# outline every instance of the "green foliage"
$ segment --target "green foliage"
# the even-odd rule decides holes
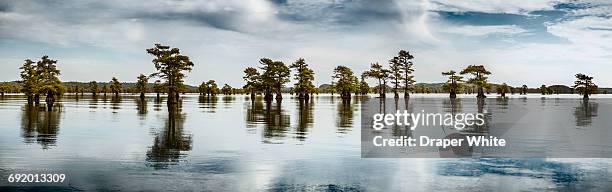
[[[401,71],[402,69],[403,75],[402,79],[404,83],[404,86],[403,84],[405,94],[408,94],[408,91],[412,89],[412,87],[415,82],[414,77],[412,74],[414,72],[413,65],[412,61],[410,60],[414,59],[414,56],[409,53],[410,52],[404,50],[400,50],[398,54],[398,60]]]
[[[409,52],[404,50],[400,50],[397,56],[393,57],[389,62],[390,79],[392,79],[393,89],[397,97],[397,94],[399,87],[403,87],[406,95],[404,96],[408,97],[408,91],[412,89],[412,87],[415,82],[414,77],[412,74],[414,70],[412,61],[411,61],[414,57]]]
[[[20,67],[21,71],[20,75],[21,77],[22,88],[21,92],[23,92],[26,96],[30,97],[35,94],[38,93],[39,85],[38,86],[39,77],[38,72],[36,68],[35,62],[29,59],[26,59],[22,67]]]
[[[221,91],[224,95],[228,95],[232,94],[233,90],[233,89],[230,85],[226,84],[224,84],[224,85],[221,90]]]
[[[59,81],[60,70],[58,70],[56,65],[58,60],[52,60],[46,55],[41,58],[41,60],[37,62],[36,67],[37,72],[38,70],[39,79],[38,83],[39,87],[38,89],[39,93],[45,93],[49,96],[52,96],[62,94],[64,89],[60,80]]]
[[[119,82],[117,78],[113,77],[111,81],[109,82],[110,84],[110,88],[111,92],[115,94],[116,95],[118,95],[122,90],[122,86],[120,82]]]
[[[198,88],[200,93],[211,95],[215,95],[219,93],[219,89],[215,81],[214,80],[210,80],[206,82],[202,82],[202,83]]]
[[[372,63],[371,66],[370,70],[369,70],[365,72],[364,73],[366,77],[374,78],[378,80],[378,91],[382,97],[385,93],[386,82],[389,77],[391,72],[388,70],[383,68],[383,66],[377,63]]]
[[[370,92],[370,88],[368,84],[365,80],[365,74],[362,74],[361,76],[361,80],[359,84],[359,92],[363,95],[368,94]]]
[[[179,92],[183,92],[187,89],[183,83],[185,76],[184,72],[190,72],[194,64],[190,61],[189,57],[181,54],[179,48],[172,48],[159,44],[155,44],[155,47],[146,50],[147,52],[155,57],[152,61],[154,64],[157,71],[150,76],[155,76],[166,80],[164,86],[168,93],[168,103],[175,103],[179,99],[174,96]]]
[[[153,91],[156,93],[160,93],[164,91],[164,87],[161,82],[160,80],[156,80],[153,85]]]
[[[450,93],[455,93],[453,94],[459,93],[462,88],[462,86],[461,82],[463,82],[463,77],[458,75],[456,75],[456,71],[452,70],[451,70],[447,72],[442,72],[443,77],[444,76],[448,76],[448,79],[444,85],[443,83],[442,89],[449,92]]]
[[[148,82],[149,78],[143,74],[140,74],[137,79],[138,79],[136,85],[136,91],[141,92],[139,93],[144,93],[148,92]]]
[[[88,84],[88,88],[91,93],[95,96],[99,91],[99,89],[98,85],[96,81],[90,81]]]
[[[314,77],[314,72],[312,69],[308,68],[308,64],[306,64],[304,58],[300,58],[290,66],[290,68],[294,68],[297,72],[294,79],[297,80],[294,87],[294,91],[298,93],[301,98],[304,94],[306,94],[314,92],[314,90],[315,86],[313,85]]]
[[[245,90],[249,92],[254,93],[260,90],[262,86],[261,77],[260,73],[256,69],[251,67],[247,67],[244,71],[245,75],[243,78],[246,83],[243,87]]]
[[[506,83],[502,83],[501,85],[496,86],[496,91],[499,95],[500,93],[502,97],[505,97],[505,94],[509,92],[510,92],[510,85],[509,87]]]
[[[593,83],[593,77],[588,76],[580,73],[575,75],[576,79],[577,80],[573,83],[576,84],[573,86],[576,91],[580,94],[584,96],[585,100],[586,98],[587,100],[589,95],[597,93],[598,89],[597,85]]]
[[[261,76],[263,90],[268,94],[274,92],[280,95],[282,86],[289,81],[290,71],[288,67],[281,61],[274,61],[270,59],[266,58],[262,58],[260,61],[261,66],[260,69],[263,70],[263,74]]]
[[[357,78],[353,75],[353,73],[351,69],[345,66],[339,66],[334,69],[334,72],[332,77],[336,82],[335,86],[335,90],[341,93],[341,97],[345,99],[350,99],[350,93],[355,91],[357,90],[355,84]]]
[[[464,69],[459,73],[462,75],[467,74],[471,74],[473,78],[469,78],[467,82],[468,83],[475,85],[479,87],[478,97],[481,98],[485,98],[483,89],[488,87],[489,89],[490,87],[488,84],[488,79],[487,75],[491,75],[491,72],[487,71],[483,65],[470,65]]]

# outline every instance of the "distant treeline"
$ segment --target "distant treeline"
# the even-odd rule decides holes
[[[485,98],[487,93],[497,92],[503,99],[508,94],[516,94],[539,93],[543,95],[550,94],[567,94],[576,93],[582,95],[586,99],[592,94],[602,93],[606,94],[611,90],[607,88],[599,88],[593,81],[593,77],[581,73],[575,74],[575,81],[572,87],[563,85],[541,86],[536,88],[523,85],[519,87],[511,86],[505,83],[497,84],[488,82],[488,78],[492,73],[483,65],[469,65],[457,71],[451,70],[440,72],[447,79],[444,83],[417,83],[414,77],[413,59],[416,57],[406,50],[401,50],[389,60],[387,65],[376,62],[370,63],[370,68],[358,75],[349,67],[342,65],[333,68],[332,83],[314,86],[315,74],[304,58],[299,58],[292,63],[286,65],[283,61],[266,58],[260,58],[258,66],[245,68],[243,78],[245,85],[240,88],[235,88],[227,84],[220,86],[213,80],[204,81],[197,87],[184,84],[185,77],[195,65],[188,56],[181,54],[179,49],[159,44],[155,44],[153,48],[146,49],[146,53],[153,56],[152,62],[156,72],[147,75],[143,74],[137,75],[135,83],[123,83],[113,76],[109,82],[62,82],[60,78],[61,72],[57,65],[58,61],[44,55],[38,60],[25,59],[20,72],[21,79],[17,81],[0,83],[0,94],[21,92],[26,95],[29,106],[40,104],[41,98],[45,96],[45,102],[49,111],[53,109],[53,104],[65,93],[90,93],[94,96],[101,94],[105,96],[109,93],[116,97],[121,93],[139,93],[141,100],[145,101],[145,93],[156,93],[159,101],[161,92],[167,94],[167,105],[174,110],[179,102],[181,93],[199,93],[203,95],[213,96],[217,94],[250,94],[253,101],[257,95],[264,95],[264,100],[269,101],[276,99],[279,103],[282,99],[282,93],[288,93],[296,94],[301,101],[308,101],[313,94],[324,93],[337,93],[344,100],[350,100],[352,95],[364,95],[370,93],[378,93],[382,99],[388,93],[392,93],[396,99],[401,94],[407,99],[411,93],[449,93],[449,98],[456,98],[457,94],[466,93],[470,94],[475,93],[477,98]],[[365,79],[372,79],[376,81],[376,86],[371,87]],[[292,86],[286,86],[292,78],[295,82]]]
[[[416,83],[411,93],[450,93],[443,88],[444,83]],[[71,81],[62,83],[66,89],[66,93],[89,93],[89,82],[77,82]],[[5,93],[21,93],[21,84],[17,81],[13,81],[11,82],[0,82],[0,92]],[[553,85],[549,86],[548,85],[546,90],[547,94],[575,94],[574,88],[564,85]],[[125,93],[139,93],[135,82],[123,82],[121,84]],[[333,91],[331,84],[322,84],[316,89],[316,93],[332,93]],[[198,87],[190,85],[186,85],[186,93],[199,93]],[[598,88],[598,94],[612,94],[612,88]],[[500,84],[491,83],[491,88],[487,89],[487,93],[497,93],[497,88]],[[247,94],[243,88],[232,88],[232,94]],[[541,87],[535,88],[528,88],[526,93],[542,93]],[[463,93],[475,93],[476,87],[463,88]],[[153,83],[148,83],[147,93],[155,93],[153,89],[154,85]],[[520,93],[521,87],[517,86],[510,89],[510,93]],[[284,87],[282,90],[283,93],[292,93],[292,87]],[[102,87],[111,85],[109,82],[97,82],[98,86]],[[375,87],[371,87],[369,93],[377,93],[378,88],[376,85]],[[392,87],[388,86],[385,90],[392,90]],[[222,93],[220,88],[218,93]],[[102,93],[104,90],[100,90]]]

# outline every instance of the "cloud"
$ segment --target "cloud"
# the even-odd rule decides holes
[[[473,26],[465,25],[463,26],[458,26],[450,27],[446,28],[443,32],[447,33],[456,34],[467,36],[483,36],[495,34],[506,35],[510,36],[525,33],[528,31],[524,29],[515,25],[503,25],[481,26]]]
[[[431,82],[442,81],[441,71],[478,63],[487,65],[495,72],[491,80],[534,85],[544,83],[528,78],[546,71],[555,71],[541,78],[546,82],[571,82],[572,72],[578,62],[584,71],[600,75],[604,62],[610,58],[610,16],[609,1],[468,1],[424,0],[420,1],[328,0],[301,1],[293,0],[200,0],[190,1],[146,0],[126,1],[119,0],[97,1],[24,1],[0,1],[0,76],[13,81],[24,58],[48,54],[58,59],[65,68],[64,79],[85,81],[92,80],[105,81],[114,75],[125,81],[133,79],[140,73],[152,70],[149,56],[143,51],[158,42],[177,47],[192,58],[197,66],[188,76],[187,83],[196,84],[203,80],[215,79],[219,82],[239,86],[243,84],[241,77],[245,66],[256,66],[259,58],[268,57],[290,63],[302,56],[315,70],[318,84],[329,83],[332,69],[338,65],[345,65],[353,68],[356,74],[368,68],[371,61],[384,64],[402,48],[415,54],[416,80]],[[86,68],[96,73],[77,73],[78,68]],[[600,78],[602,82],[612,83],[612,78]],[[525,69],[519,73],[515,69]]]
[[[559,1],[553,0],[533,0],[529,1],[519,0],[476,0],[466,1],[444,0],[432,0],[433,7],[432,10],[441,11],[464,12],[471,12],[499,13],[522,14],[528,14],[529,12],[543,10],[549,10],[553,9],[553,5]]]

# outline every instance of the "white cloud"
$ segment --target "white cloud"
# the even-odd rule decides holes
[[[492,13],[501,13],[522,14],[526,14],[531,11],[542,10],[548,10],[552,9],[555,2],[560,2],[557,0],[531,0],[527,1],[523,0],[473,0],[467,1],[445,0],[431,0],[433,5],[432,10],[449,11],[456,11],[460,12],[467,11],[474,11]]]
[[[456,34],[467,36],[484,36],[493,34],[510,35],[515,35],[528,32],[527,30],[515,25],[501,25],[483,26],[464,25],[460,26],[446,26],[441,32]]]

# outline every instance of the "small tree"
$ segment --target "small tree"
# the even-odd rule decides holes
[[[219,93],[219,89],[215,81],[213,80],[209,80],[206,84],[206,85],[208,88],[207,92],[208,94],[209,95],[214,96]]]
[[[489,78],[486,76],[491,74],[491,72],[487,71],[483,65],[470,65],[464,69],[459,73],[462,75],[466,74],[470,74],[474,77],[468,79],[468,83],[476,85],[478,88],[478,93],[477,98],[485,98],[484,90],[487,86],[489,88],[487,79]]]
[[[597,93],[598,88],[596,84],[593,83],[593,77],[588,76],[580,73],[575,75],[576,79],[575,83],[574,88],[579,94],[583,95],[583,99],[587,100],[589,99],[589,95]]]
[[[159,100],[160,98],[160,93],[163,92],[163,86],[160,80],[156,80],[153,85],[153,89],[156,94],[156,99]]]
[[[233,89],[230,85],[226,84],[225,83],[221,90],[222,94],[227,95],[231,95],[233,90]]]
[[[113,94],[114,92],[114,96],[117,97],[118,97],[119,94],[122,90],[122,86],[120,82],[119,82],[117,78],[113,77],[111,81],[109,82],[110,84],[110,89]]]
[[[331,77],[337,82],[335,86],[335,89],[341,94],[341,98],[345,100],[350,100],[351,98],[351,92],[353,92],[355,87],[354,84],[354,79],[356,79],[351,69],[345,66],[339,66],[334,69],[334,75]]]
[[[368,77],[374,78],[378,80],[378,91],[380,95],[380,97],[385,97],[386,89],[386,82],[389,77],[390,71],[386,69],[383,68],[383,66],[377,63],[372,63],[371,66],[370,70],[369,70],[363,73]]]
[[[98,85],[96,81],[90,81],[88,85],[89,90],[92,94],[93,97],[96,97],[98,92],[99,92],[99,90]]]
[[[140,74],[138,77],[138,79],[136,85],[136,89],[139,93],[140,91],[140,99],[143,100],[145,99],[145,93],[148,92],[148,82],[149,78],[143,74]]]
[[[244,71],[245,75],[243,78],[246,83],[243,87],[246,91],[250,93],[251,99],[253,101],[254,101],[256,92],[261,89],[262,84],[261,80],[261,76],[257,69],[251,67],[247,67]]]
[[[541,85],[540,90],[540,91],[542,95],[546,95],[548,90],[548,89],[545,85]]]
[[[450,98],[456,98],[457,92],[461,89],[461,85],[460,82],[462,82],[462,76],[456,75],[456,72],[452,70],[451,70],[447,72],[442,72],[443,77],[444,76],[448,76],[448,78],[447,82],[441,87],[445,90],[449,92],[450,96]]]
[[[361,76],[361,80],[359,86],[359,88],[361,95],[366,95],[370,92],[370,88],[368,84],[365,80],[365,76],[363,73]]]
[[[510,91],[510,87],[505,83],[502,84],[496,87],[496,92],[501,95],[502,98],[505,98],[506,97],[506,93]]]

